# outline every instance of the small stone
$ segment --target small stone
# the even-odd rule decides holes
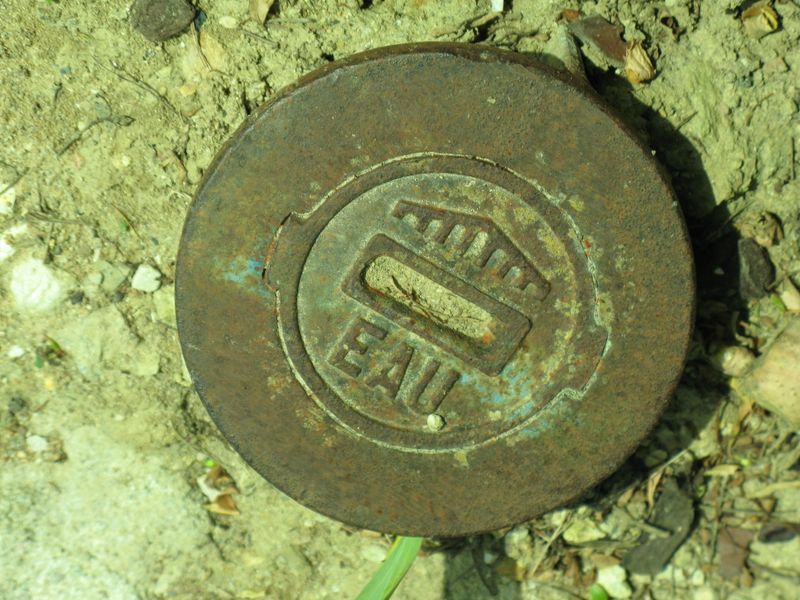
[[[78,290],[73,292],[69,295],[69,299],[70,303],[74,305],[80,304],[85,300],[85,296],[84,291]]]
[[[120,287],[130,275],[132,270],[128,265],[119,263],[111,263],[101,260],[96,263],[94,267],[97,272],[90,274],[87,278],[87,284],[95,286],[99,285],[104,292],[108,293],[112,293]]]
[[[741,395],[777,414],[795,427],[800,428],[800,366],[800,318],[794,317],[786,328],[758,360],[750,373],[740,380],[734,380],[734,389]]]
[[[627,581],[627,574],[623,567],[617,565],[599,569],[597,573],[597,583],[603,587],[612,598],[630,598],[632,595],[632,590]]]
[[[428,428],[432,431],[438,431],[442,430],[445,424],[444,418],[440,415],[432,413],[427,416],[426,423]]]
[[[21,346],[17,345],[12,345],[8,350],[6,354],[9,358],[14,359],[19,358],[25,354],[25,350]]]
[[[782,284],[779,292],[779,296],[787,311],[794,313],[800,313],[800,292],[793,282],[787,278]]]
[[[130,17],[132,26],[150,41],[159,42],[166,40],[179,34],[189,27],[195,15],[195,8],[185,0],[135,0],[131,9]]]
[[[36,453],[44,452],[48,447],[48,440],[42,436],[36,435],[31,435],[26,438],[26,443],[29,451]]]
[[[12,271],[10,289],[18,309],[34,312],[41,312],[49,309],[61,301],[64,295],[61,284],[50,268],[45,265],[41,259],[30,258],[16,265]]]
[[[746,348],[738,346],[730,346],[722,349],[715,353],[712,359],[714,363],[719,369],[724,374],[737,377],[744,375],[751,367],[755,360],[754,354]]]
[[[223,16],[219,19],[219,23],[223,28],[230,29],[235,29],[238,25],[238,21],[234,17],[226,15],[227,16]]]
[[[361,551],[362,558],[370,562],[377,563],[381,563],[386,558],[387,550],[383,547],[377,544],[371,544],[362,548]]]
[[[157,320],[172,327],[176,327],[176,315],[174,293],[174,285],[161,287],[153,296],[155,313]]]
[[[563,532],[563,539],[568,543],[572,545],[580,545],[603,539],[607,536],[592,519],[587,517],[576,517],[568,528]]]
[[[135,289],[147,293],[152,293],[159,289],[161,285],[161,281],[162,274],[155,268],[146,264],[141,264],[136,270],[131,281],[131,286]]]
[[[752,239],[745,238],[738,240],[739,274],[739,291],[744,300],[758,300],[766,295],[775,278],[775,272],[767,251]]]

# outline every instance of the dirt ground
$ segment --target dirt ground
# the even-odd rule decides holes
[[[432,540],[398,591],[396,598],[586,598],[597,581],[613,598],[800,599],[800,436],[779,415],[734,392],[754,355],[761,355],[800,308],[791,289],[800,282],[800,112],[800,3],[782,0],[747,33],[740,0],[597,0],[506,0],[504,13],[489,18],[490,0],[276,0],[263,26],[251,20],[245,0],[201,0],[194,28],[161,44],[146,40],[129,22],[129,0],[0,0],[0,522],[0,598],[353,598],[382,561],[391,540],[344,526],[297,505],[260,478],[225,444],[193,390],[179,352],[173,304],[174,265],[183,219],[197,184],[218,148],[252,110],[280,88],[320,65],[368,48],[423,39],[480,43],[540,54],[574,9],[621,24],[626,41],[640,40],[657,68],[654,80],[634,86],[589,47],[583,49],[590,82],[656,153],[674,182],[696,247],[700,293],[695,342],[675,400],[661,423],[623,470],[579,503],[508,531],[466,540]],[[238,492],[219,496],[213,485],[232,483],[216,467],[224,467]],[[783,373],[789,382],[798,364],[784,364]]]

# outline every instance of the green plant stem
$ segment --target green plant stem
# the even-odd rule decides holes
[[[356,600],[386,600],[391,597],[397,587],[412,565],[422,544],[423,538],[398,536],[395,540],[381,566],[358,596]]]

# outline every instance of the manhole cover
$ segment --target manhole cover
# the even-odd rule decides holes
[[[656,421],[680,374],[690,334],[694,297],[692,263],[685,229],[675,198],[652,160],[589,91],[519,55],[473,46],[427,44],[380,49],[321,69],[279,95],[246,122],[210,167],[188,215],[178,262],[177,307],[183,352],[197,389],[220,428],[252,466],[291,497],[323,513],[361,527],[404,534],[455,535],[490,530],[528,519],[575,497],[616,469]]]

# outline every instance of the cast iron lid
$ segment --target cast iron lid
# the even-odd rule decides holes
[[[616,469],[655,423],[679,377],[690,336],[694,302],[693,269],[686,231],[675,197],[652,159],[589,90],[523,56],[480,46],[425,44],[384,48],[329,65],[282,92],[247,120],[210,166],[187,216],[177,266],[178,325],[185,359],[199,393],[219,427],[247,461],[270,482],[301,503],[352,525],[393,533],[448,536],[490,530],[526,520],[573,499]]]

